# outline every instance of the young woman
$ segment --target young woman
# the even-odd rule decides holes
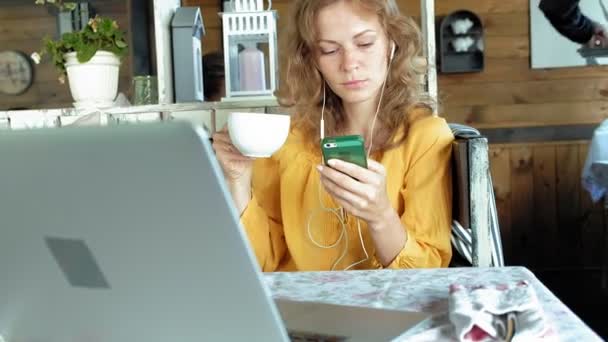
[[[270,158],[253,160],[243,156],[234,148],[226,131],[215,134],[213,145],[244,227],[260,265],[264,271],[440,267],[447,267],[451,257],[450,237],[452,192],[450,159],[453,136],[445,120],[433,115],[433,102],[424,94],[422,82],[424,71],[417,62],[421,51],[421,34],[412,19],[401,15],[394,0],[301,0],[293,2],[291,16],[285,20],[291,25],[283,47],[283,77],[279,92],[281,103],[294,108],[293,125],[286,143]],[[368,169],[337,160],[330,160],[328,166],[321,160],[320,137],[358,134],[364,138],[368,155]]]

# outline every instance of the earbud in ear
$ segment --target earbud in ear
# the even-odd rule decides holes
[[[391,50],[389,60],[392,61],[394,57],[396,48],[396,44],[393,42],[395,41],[391,42]]]

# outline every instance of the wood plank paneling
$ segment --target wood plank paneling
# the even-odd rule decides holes
[[[580,216],[580,198],[579,194],[581,194],[579,162],[579,145],[561,145],[556,147],[556,179],[557,205],[556,209],[557,215],[557,234],[560,238],[557,245],[561,261],[565,266],[580,266],[581,264],[579,255],[583,254],[581,241]]]
[[[479,15],[485,28],[485,67],[482,72],[462,74],[439,74],[439,83],[443,112],[450,121],[465,123],[479,127],[515,127],[528,125],[593,123],[597,124],[607,117],[605,102],[608,92],[608,84],[604,81],[608,75],[608,66],[577,67],[534,70],[530,68],[530,36],[529,1],[504,1],[494,0],[480,1],[459,0],[455,1],[436,2],[437,15],[444,15],[458,9],[468,9]],[[416,2],[405,0],[400,2],[403,8],[413,10],[418,8]]]
[[[457,10],[466,9],[479,13],[500,13],[527,12],[529,4],[528,0],[513,0],[509,1],[491,0],[486,0],[482,1],[476,0],[456,0],[452,1],[435,1],[435,11],[437,16],[443,16]],[[420,13],[420,1],[413,0],[397,0],[401,10],[405,13],[411,15],[415,15],[415,13]]]
[[[603,243],[601,238],[604,223],[602,219],[603,209],[601,203],[592,203],[589,194],[581,185],[581,172],[587,153],[589,141],[512,144],[495,144],[490,147],[490,162],[501,229],[506,263],[510,265],[525,265],[535,270],[550,270],[586,268],[596,268],[600,265]]]
[[[493,146],[489,152],[489,158],[495,198],[499,220],[505,260],[510,261],[513,257],[513,241],[514,237],[512,229],[511,214],[511,196],[512,192],[511,183],[511,168],[510,149],[505,147]]]
[[[604,78],[608,77],[608,67],[598,66],[591,68],[572,67],[555,69],[530,69],[530,65],[529,58],[496,58],[486,57],[486,64],[483,72],[476,73],[441,75],[439,82],[439,87],[443,90],[445,86],[454,84],[465,85],[476,83],[481,83],[510,82],[519,81],[523,84],[534,81],[545,80],[559,81],[570,79],[587,79]],[[574,93],[578,89],[572,89]]]
[[[526,58],[530,56],[529,39],[527,36],[498,36],[494,37],[489,37],[484,41],[485,47],[485,58]]]
[[[543,104],[554,101],[559,98],[561,102],[573,102],[604,101],[608,100],[608,78],[581,79],[565,79],[558,82],[551,80],[547,80],[523,82],[493,82],[468,84],[465,86],[448,84],[441,88],[445,95],[443,100],[452,106],[491,105],[530,104]]]
[[[202,40],[203,54],[206,54],[211,52],[222,51],[223,47],[223,40],[221,28],[206,28],[206,34]]]
[[[578,124],[592,124],[600,122],[608,117],[608,104],[604,101],[558,102],[534,104],[496,105],[451,106],[444,104],[441,112],[449,121],[463,123],[483,128],[534,126]],[[563,112],[570,113],[572,115],[559,115]]]
[[[601,254],[603,246],[603,242],[601,238],[603,230],[604,222],[602,203],[593,203],[590,196],[587,192],[582,191],[580,196],[581,224],[580,222],[582,252],[581,259],[581,263],[586,266],[599,266],[601,261]],[[588,145],[579,146],[579,170],[582,171],[588,151]]]
[[[485,36],[491,38],[501,36],[525,36],[529,35],[529,17],[527,12],[523,11],[522,12],[500,13],[485,13],[483,23],[485,32]]]
[[[512,255],[509,265],[534,265],[536,260],[530,260],[529,250],[533,250],[534,242],[530,235],[533,224],[533,216],[529,210],[534,207],[534,191],[533,158],[532,160],[533,152],[530,147],[514,147],[510,152],[511,185],[512,189],[511,194],[511,233]]]
[[[51,37],[56,28],[56,19],[50,16],[46,16],[36,20],[36,25],[24,25],[24,20],[20,18],[0,19],[0,37],[9,37],[13,40],[35,40],[39,41],[41,32],[47,32]]]
[[[534,249],[534,260],[536,265],[549,266],[556,266],[559,261],[552,253],[547,253],[547,250],[555,250],[559,247],[558,243],[556,207],[556,150],[555,146],[540,146],[533,149],[533,165],[534,199],[533,226],[528,227]]]
[[[32,3],[27,2],[27,4],[16,6],[13,4],[4,5],[0,5],[0,21],[16,19],[31,20],[38,20],[48,15],[49,15],[49,10],[42,6],[36,6]]]
[[[203,4],[199,5],[205,28],[214,28],[216,29],[221,28],[222,25],[220,16],[219,15],[220,8],[217,4],[217,1],[212,4]],[[192,1],[186,1],[182,1],[184,6],[197,6],[196,2]]]

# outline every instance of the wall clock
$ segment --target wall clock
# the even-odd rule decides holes
[[[0,93],[11,95],[19,95],[26,91],[31,85],[33,81],[33,67],[29,57],[23,53],[16,51],[0,51]]]

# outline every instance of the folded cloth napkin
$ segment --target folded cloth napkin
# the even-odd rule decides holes
[[[456,284],[450,285],[449,302],[449,319],[453,325],[456,338],[460,341],[529,341],[552,336],[543,311],[533,289],[525,280],[516,283],[490,286],[467,286]]]

